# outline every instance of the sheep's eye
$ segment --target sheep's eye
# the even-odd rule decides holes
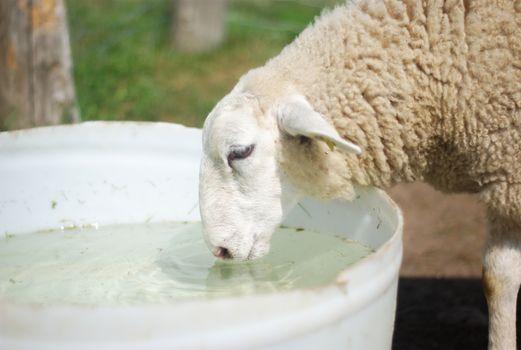
[[[227,157],[228,165],[231,166],[231,162],[235,160],[245,159],[246,158],[251,155],[254,149],[255,144],[253,144],[245,146],[246,145],[232,145],[229,152]]]

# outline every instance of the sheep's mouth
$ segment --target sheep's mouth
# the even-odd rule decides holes
[[[254,252],[254,251],[253,247],[252,247],[246,258],[246,260],[252,260],[256,257],[253,256]]]
[[[229,249],[222,246],[218,246],[212,249],[213,255],[219,259],[224,260],[244,261],[253,260],[264,256],[269,249],[264,249],[266,248],[260,235],[255,235],[252,243],[249,250],[236,251],[233,249]]]
[[[246,260],[252,260],[260,258],[266,255],[269,251],[269,243],[267,244],[261,240],[258,242],[260,240],[256,239],[255,240],[246,258]]]
[[[246,260],[251,260],[255,258],[255,251],[256,253],[255,247],[258,241],[260,235],[258,234],[257,233],[254,237],[254,239],[250,249],[246,258]]]

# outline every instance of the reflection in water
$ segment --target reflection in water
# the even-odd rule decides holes
[[[164,251],[159,263],[163,271],[173,279],[185,282],[188,289],[202,293],[207,297],[215,296],[252,294],[250,293],[290,290],[296,288],[314,287],[325,284],[333,280],[339,271],[370,253],[370,249],[356,242],[346,241],[341,238],[309,231],[286,228],[281,228],[276,231],[272,239],[272,247],[270,252],[267,256],[251,261],[239,262],[218,260],[209,254],[200,234],[189,234],[193,230],[200,232],[200,224],[194,224],[183,233],[178,234],[169,249]]]
[[[0,240],[0,296],[16,301],[33,303],[120,304],[166,303],[178,300],[271,292],[318,286],[332,281],[339,271],[370,253],[370,249],[355,242],[346,242],[340,238],[313,232],[284,228],[277,231],[272,240],[272,250],[266,257],[247,262],[219,261],[209,252],[203,240],[200,223],[166,223],[149,225],[121,225],[102,228],[27,234]]]
[[[236,292],[242,294],[250,294],[260,289],[265,290],[277,290],[273,281],[277,281],[278,288],[283,288],[288,286],[284,284],[284,279],[278,274],[276,269],[270,264],[266,262],[250,263],[238,263],[217,261],[209,270],[206,282],[206,287],[208,291],[221,291],[225,292],[231,285],[235,286]]]

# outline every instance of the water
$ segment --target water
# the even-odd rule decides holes
[[[202,238],[200,223],[168,223],[160,224],[126,225],[111,226],[99,229],[92,228],[8,236],[0,240],[0,298],[22,303],[43,304],[67,303],[96,305],[165,303],[197,298],[208,298],[256,293],[262,293],[320,286],[332,281],[341,270],[370,253],[370,249],[358,243],[315,232],[281,228],[273,235],[271,252],[266,257],[248,262],[233,262],[217,260],[208,250]]]

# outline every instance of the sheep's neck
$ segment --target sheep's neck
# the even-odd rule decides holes
[[[361,157],[345,156],[345,173],[351,176],[349,180],[363,185],[390,186],[398,182],[420,180],[427,163],[425,154],[431,134],[432,111],[440,104],[432,92],[433,87],[430,79],[423,79],[424,73],[418,74],[421,64],[418,60],[416,45],[423,43],[423,38],[409,38],[414,32],[406,13],[389,14],[383,3],[379,3],[372,9],[364,5],[352,5],[337,9],[321,18],[315,25],[307,29],[277,57],[267,64],[266,69],[276,71],[283,80],[288,81],[309,99],[314,108],[333,123],[341,136],[362,146],[366,151]],[[378,20],[378,12],[390,17],[388,21]]]
[[[465,42],[465,16],[467,10],[462,1],[449,8],[441,3],[440,7],[416,6],[417,1],[393,2],[360,1],[337,9],[319,19],[315,25],[307,29],[277,57],[267,64],[266,69],[277,71],[280,77],[294,86],[309,99],[315,109],[331,121],[342,136],[362,146],[367,151],[360,158],[345,156],[345,173],[352,174],[350,180],[363,185],[390,186],[396,183],[426,179],[434,183],[439,179],[440,155],[456,137],[457,109],[462,108],[454,103],[466,99],[460,94],[466,78],[467,50]],[[469,176],[464,167],[442,172],[462,181],[454,184],[443,183],[440,187],[448,189],[472,189],[474,183],[468,183]],[[454,157],[453,162],[466,163]]]
[[[385,187],[401,182],[424,180],[445,191],[477,191],[482,186],[495,181],[515,182],[521,180],[521,173],[516,165],[521,159],[515,128],[520,123],[512,116],[517,105],[521,72],[516,64],[520,60],[505,54],[501,57],[481,54],[488,49],[505,46],[503,52],[508,52],[508,45],[519,37],[513,9],[506,9],[503,20],[490,22],[487,13],[497,11],[497,6],[513,7],[513,2],[431,2],[429,6],[413,1],[362,1],[339,8],[323,16],[262,69],[266,84],[259,88],[258,95],[267,96],[267,101],[273,101],[291,88],[305,95],[317,111],[332,122],[342,136],[362,146],[366,152],[360,157],[344,156],[342,169],[334,169],[348,186],[350,182]],[[498,160],[491,164],[480,161],[479,154],[486,154],[497,132],[512,141],[507,145],[513,150],[497,152]],[[504,41],[496,44],[497,33],[503,33]],[[331,167],[323,166],[324,171],[332,172]],[[514,128],[504,128],[511,123]]]

